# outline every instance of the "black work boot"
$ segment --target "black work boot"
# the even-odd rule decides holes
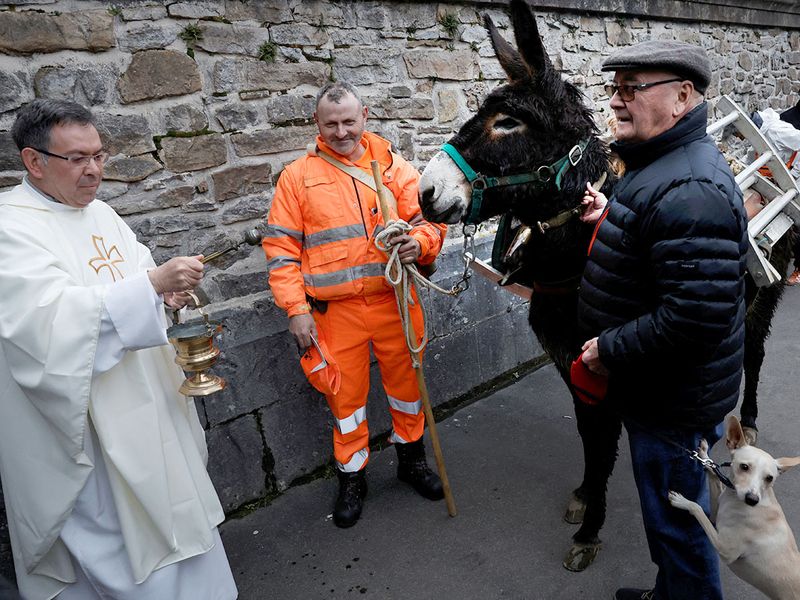
[[[444,497],[443,488],[439,476],[430,469],[426,462],[424,445],[422,439],[413,442],[402,444],[397,442],[395,446],[399,461],[397,473],[398,479],[411,485],[421,495],[430,500],[439,500]]]
[[[351,527],[357,522],[361,514],[363,506],[363,500],[367,494],[367,484],[365,476],[365,468],[353,473],[349,473],[337,470],[340,488],[333,512],[333,518],[335,525],[341,528]]]

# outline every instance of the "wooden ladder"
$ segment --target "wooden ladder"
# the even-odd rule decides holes
[[[734,126],[755,150],[758,157],[734,178],[743,193],[752,188],[768,203],[748,224],[749,247],[747,257],[747,269],[758,286],[766,286],[781,282],[784,274],[778,272],[769,262],[773,247],[794,224],[800,224],[800,189],[773,147],[741,108],[727,96],[723,95],[716,104],[716,110],[725,115],[706,129],[711,136],[728,125]],[[759,169],[766,165],[772,173],[771,180],[760,174]]]

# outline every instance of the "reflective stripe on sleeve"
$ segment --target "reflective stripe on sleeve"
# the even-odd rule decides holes
[[[365,463],[369,455],[369,448],[364,448],[353,454],[351,460],[346,464],[342,464],[337,461],[337,467],[342,471],[352,473],[359,471]]]
[[[406,414],[415,415],[419,414],[422,406],[421,399],[411,402],[402,401],[389,395],[388,400],[391,408],[398,411]]]
[[[319,288],[338,285],[367,277],[382,277],[384,274],[386,263],[370,263],[362,265],[358,265],[344,269],[328,273],[316,274],[304,274],[303,276],[305,285]]]
[[[268,261],[267,268],[271,270],[279,268],[293,264],[300,266],[302,262],[300,260],[292,257],[286,256],[276,256]]]
[[[306,236],[304,242],[304,247],[309,248],[333,242],[346,240],[356,238],[365,238],[365,231],[363,225],[349,225],[323,230]]]
[[[288,236],[302,242],[304,237],[303,232],[289,229],[278,225],[268,224],[264,233],[264,237],[269,238],[276,238]]]
[[[335,419],[335,425],[341,434],[348,434],[357,429],[360,424],[366,420],[366,407],[361,407],[349,416],[343,419]]]

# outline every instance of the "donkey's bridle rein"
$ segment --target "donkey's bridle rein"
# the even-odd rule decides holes
[[[485,176],[475,171],[466,161],[456,148],[448,143],[444,144],[441,149],[450,157],[459,168],[470,183],[472,191],[471,210],[464,224],[477,224],[481,222],[479,216],[483,200],[483,192],[488,188],[509,186],[532,183],[543,189],[550,184],[555,174],[554,184],[557,190],[561,191],[561,183],[563,176],[569,168],[577,165],[581,160],[590,140],[586,138],[574,146],[562,157],[550,165],[542,165],[532,172],[521,174],[497,177]],[[551,219],[538,223],[539,229],[542,234],[549,229],[563,225],[581,212],[581,204],[560,213]]]

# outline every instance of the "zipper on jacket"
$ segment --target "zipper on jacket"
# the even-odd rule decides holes
[[[351,178],[358,203],[359,207],[359,212],[361,216],[365,234],[366,239],[369,240],[369,234],[363,212],[363,208],[358,190],[355,179]]]

